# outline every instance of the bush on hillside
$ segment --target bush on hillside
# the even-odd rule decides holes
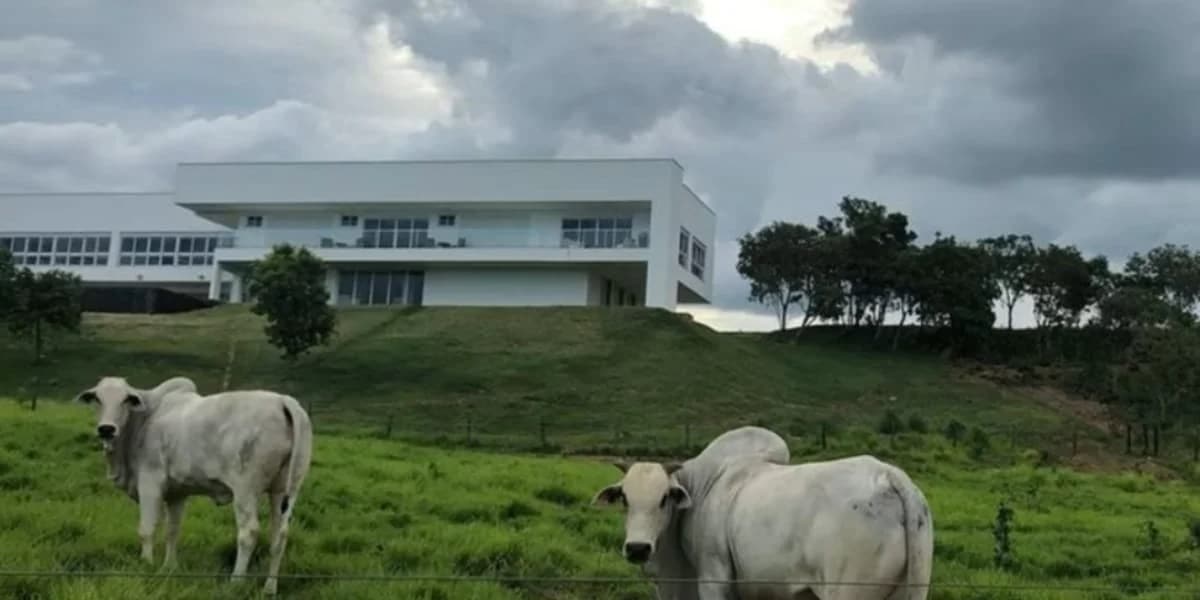
[[[972,429],[969,442],[970,444],[970,454],[973,459],[981,459],[991,447],[990,440],[986,432],[976,426]]]
[[[967,431],[967,427],[962,423],[957,420],[952,420],[947,423],[943,431],[944,436],[951,441],[953,446],[957,447],[959,443],[966,437]]]
[[[325,286],[325,268],[321,260],[302,247],[298,249],[286,244],[275,247],[266,258],[254,264],[249,279],[249,292],[255,301],[253,313],[267,317],[268,323],[264,330],[271,344],[282,351],[284,360],[293,361],[314,346],[328,343],[336,328],[336,314],[328,303],[329,294]]]
[[[903,431],[904,424],[900,417],[892,410],[888,410],[884,414],[878,426],[878,432],[885,435],[895,435]]]
[[[923,434],[928,433],[928,426],[925,420],[919,414],[914,414],[909,417],[907,425],[909,430],[914,433]]]

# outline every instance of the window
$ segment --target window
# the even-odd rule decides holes
[[[258,228],[262,227],[263,223],[263,217],[259,215],[252,215],[246,217],[245,222],[245,227],[250,228]]]
[[[607,248],[635,246],[632,230],[633,219],[629,217],[599,217],[597,218],[563,218],[562,223],[562,237],[563,245],[572,245],[590,248],[595,247]]]
[[[215,235],[192,236],[164,235],[138,235],[122,236],[120,244],[121,251],[118,264],[125,266],[204,266],[213,264],[213,253],[219,244],[220,237]],[[108,247],[108,240],[103,240],[102,247]]]
[[[456,225],[456,215],[450,214],[445,215],[440,215],[438,218],[438,225],[442,227],[452,227]]]
[[[423,284],[423,271],[361,271],[348,270],[339,272],[338,279],[337,305],[418,305],[422,302]]]
[[[678,262],[681,267],[688,268],[688,261],[690,238],[690,234],[686,229],[681,227],[680,229],[679,244]]]
[[[346,227],[358,227],[358,216],[350,215],[342,215],[340,219],[341,226]]]
[[[363,247],[372,248],[396,248],[427,247],[432,246],[432,238],[428,236],[429,222],[427,218],[368,218],[363,220],[364,228],[362,243]]]
[[[698,240],[693,240],[692,245],[692,259],[691,270],[692,274],[701,279],[704,279],[704,271],[706,263],[706,246]]]
[[[110,239],[108,233],[74,234],[31,235],[7,235],[0,237],[0,247],[9,250],[15,264],[26,266],[63,265],[85,266],[106,265]]]

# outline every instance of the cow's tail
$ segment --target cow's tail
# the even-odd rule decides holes
[[[933,551],[933,519],[925,496],[907,474],[898,468],[888,465],[888,480],[901,499],[904,511],[904,521],[906,545],[906,566],[905,585],[898,587],[888,600],[925,600],[929,594],[932,571]]]
[[[282,500],[281,511],[285,520],[290,516],[291,509],[294,507],[300,487],[310,467],[312,451],[312,430],[311,421],[307,413],[294,397],[283,395],[283,411],[289,423],[292,437],[291,444],[291,451],[287,466],[284,496]]]

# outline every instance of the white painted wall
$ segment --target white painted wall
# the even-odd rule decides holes
[[[671,241],[670,260],[678,280],[705,298],[712,298],[715,245],[715,213],[691,190],[684,185],[677,190],[675,231]],[[691,272],[692,256],[690,241],[688,255],[688,269],[678,264],[679,227],[687,228],[693,239],[698,239],[704,244],[706,252],[703,278],[699,278]]]
[[[424,306],[576,306],[585,304],[588,299],[588,274],[585,270],[521,268],[520,267],[487,269],[425,269]]]

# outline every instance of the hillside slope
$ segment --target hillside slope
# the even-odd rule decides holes
[[[14,396],[67,399],[105,375],[122,375],[147,388],[177,373],[194,378],[203,391],[257,386],[288,391],[313,408],[317,428],[368,425],[383,432],[390,421],[393,435],[525,447],[546,444],[570,449],[671,448],[697,443],[730,426],[759,422],[795,436],[817,437],[824,421],[832,432],[858,426],[874,427],[885,409],[920,418],[934,428],[953,418],[1025,444],[1067,443],[1073,421],[1026,394],[970,378],[935,358],[854,351],[843,348],[773,343],[756,336],[720,334],[667,311],[643,309],[500,309],[430,308],[403,311],[360,309],[340,311],[340,331],[334,342],[289,367],[264,340],[261,320],[242,307],[226,307],[171,316],[87,315],[82,336],[56,339],[50,363],[32,370],[24,347],[0,337],[0,392]]]

